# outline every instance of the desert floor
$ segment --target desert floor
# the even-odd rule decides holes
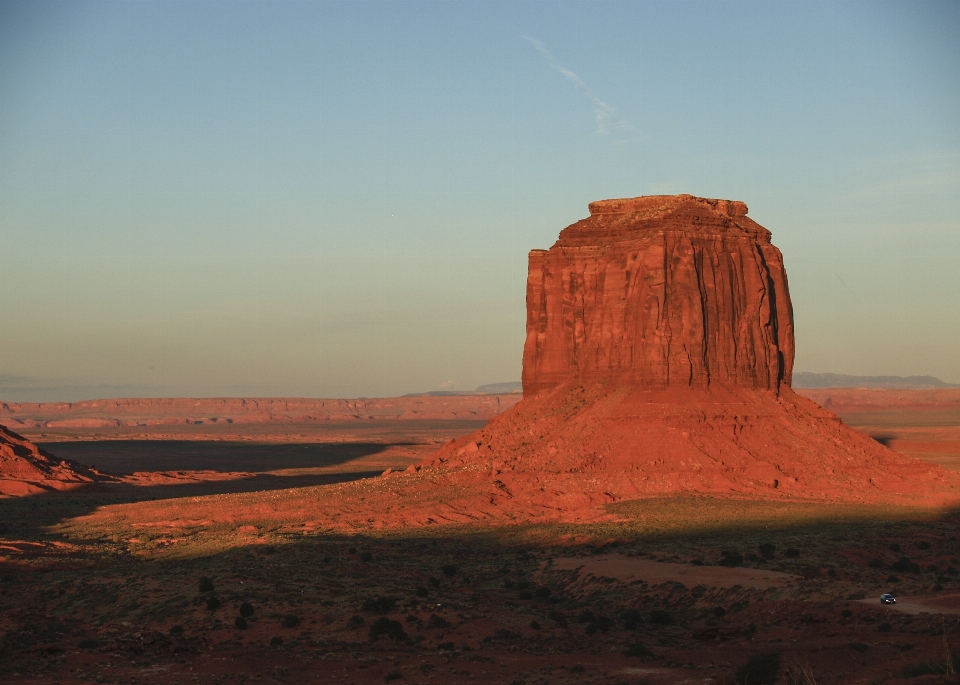
[[[72,492],[0,499],[0,681],[16,683],[384,683],[757,683],[775,664],[782,683],[948,683],[960,662],[960,511],[679,496],[610,504],[615,521],[588,525],[441,526],[390,532],[332,533],[289,514],[322,505],[329,484],[406,468],[446,441],[484,424],[460,419],[159,427],[155,430],[38,428],[20,431],[52,453],[130,476],[124,481]],[[960,465],[960,411],[944,406],[887,408],[833,395],[833,408],[850,424],[897,450],[956,470]],[[901,601],[893,607],[879,605],[881,592],[894,592]]]

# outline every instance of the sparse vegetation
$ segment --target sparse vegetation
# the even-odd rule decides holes
[[[754,656],[744,664],[737,669],[735,674],[738,685],[774,685],[780,670],[780,654],[776,652],[765,652]]]

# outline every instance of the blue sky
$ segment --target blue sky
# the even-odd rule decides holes
[[[929,374],[960,383],[960,5],[951,2],[363,3],[2,3],[0,20],[0,399],[47,400],[128,395],[234,395],[381,396],[441,388],[460,389],[520,378],[527,251],[548,246],[597,199],[680,192],[744,200],[784,253],[795,308],[799,370],[860,374]]]

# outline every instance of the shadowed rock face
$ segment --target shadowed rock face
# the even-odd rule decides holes
[[[60,459],[46,452],[16,433],[0,425],[0,495],[25,495],[54,490],[65,490],[97,481],[101,474],[76,462]]]
[[[586,382],[610,379],[652,389],[674,386],[705,387],[716,384],[778,391],[782,384],[790,385],[794,354],[793,319],[782,255],[770,241],[770,232],[747,217],[745,203],[680,195],[598,201],[590,204],[590,216],[564,229],[552,249],[531,251],[527,285],[527,330],[523,360],[524,396],[532,396],[571,380]]]

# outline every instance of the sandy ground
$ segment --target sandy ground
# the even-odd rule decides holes
[[[897,603],[893,605],[880,604],[879,598],[872,598],[860,600],[863,604],[874,605],[879,605],[882,609],[914,615],[918,615],[924,613],[954,615],[960,614],[960,593],[943,593],[934,595],[905,595],[897,596]]]
[[[572,558],[561,558],[553,562],[553,568],[560,570],[576,570],[583,576],[590,574],[602,578],[614,578],[626,583],[640,581],[653,585],[668,582],[679,582],[689,587],[700,585],[711,587],[730,588],[737,586],[755,589],[764,589],[795,585],[800,576],[753,568],[709,566],[677,563],[664,563],[642,558],[612,555],[594,557],[586,559]]]

